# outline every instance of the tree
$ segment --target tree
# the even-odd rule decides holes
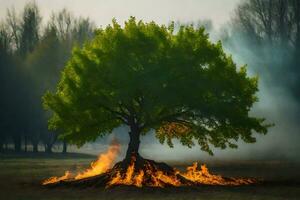
[[[85,40],[90,39],[93,35],[94,28],[92,23],[88,18],[74,17],[65,9],[57,13],[53,13],[51,19],[47,22],[46,26],[42,26],[40,13],[37,6],[34,2],[29,2],[25,6],[20,16],[14,9],[8,9],[6,18],[0,22],[0,88],[3,94],[0,103],[1,112],[0,119],[0,151],[3,143],[10,141],[14,142],[16,151],[22,151],[22,142],[25,146],[25,152],[30,141],[33,146],[33,151],[38,151],[38,145],[41,140],[45,145],[45,149],[50,152],[53,145],[56,141],[57,135],[53,132],[47,131],[47,116],[43,110],[41,102],[41,96],[48,90],[54,90],[55,86],[58,81],[61,70],[70,56],[72,47],[75,45],[81,46]]]
[[[8,25],[8,29],[12,37],[12,42],[11,46],[16,50],[19,50],[20,46],[20,23],[18,17],[16,15],[15,9],[13,8],[7,10],[7,14],[6,21]]]
[[[264,124],[264,119],[249,116],[249,112],[253,104],[258,98],[254,95],[257,91],[257,78],[247,77],[245,66],[238,69],[232,59],[223,52],[221,42],[212,45],[203,27],[196,29],[191,26],[182,26],[176,35],[173,31],[173,25],[166,27],[151,23],[138,22],[132,17],[125,24],[124,29],[115,21],[109,26],[104,29],[98,29],[94,40],[88,43],[81,49],[75,48],[69,61],[63,71],[62,76],[55,92],[47,92],[43,98],[45,108],[52,111],[52,116],[49,122],[49,127],[54,130],[60,130],[60,137],[66,139],[72,143],[79,145],[110,133],[115,128],[125,124],[130,128],[129,135],[130,139],[125,160],[130,160],[132,156],[140,158],[139,154],[140,136],[146,134],[151,130],[156,130],[156,136],[161,143],[165,142],[172,147],[172,139],[179,139],[182,144],[191,147],[196,140],[203,150],[212,153],[209,144],[223,149],[227,147],[238,147],[233,143],[240,138],[246,142],[255,142],[252,132],[266,133],[268,125]]]
[[[10,43],[9,43],[11,62],[7,63],[5,67],[7,68],[5,76],[7,76],[7,85],[9,85],[9,90],[6,90],[5,95],[8,100],[5,110],[6,131],[10,132],[10,136],[12,137],[15,144],[15,151],[21,151],[22,139],[23,139],[25,144],[25,152],[27,149],[28,140],[31,136],[32,126],[32,112],[35,112],[33,103],[34,93],[32,89],[33,85],[33,82],[25,66],[26,59],[29,53],[32,52],[38,43],[39,39],[39,31],[41,18],[39,15],[39,11],[35,3],[27,3],[24,8],[22,17],[18,18],[14,9],[8,10],[6,21],[7,32],[10,37]]]
[[[39,30],[40,26],[41,18],[39,14],[39,10],[36,4],[34,3],[29,3],[25,6],[20,27],[20,52],[22,56],[26,56],[28,52],[32,52],[39,40]]]
[[[271,67],[263,69],[260,63],[258,71],[263,75],[270,74],[269,76],[276,81],[271,81],[271,85],[279,84],[288,88],[299,104],[299,88],[300,84],[299,67],[300,61],[299,57],[300,53],[300,2],[296,0],[247,0],[240,3],[236,10],[233,20],[233,34],[232,36],[233,40],[242,36],[247,41],[246,45],[249,46],[248,43],[251,45],[256,44],[253,48],[247,48],[248,50],[247,54],[252,51],[258,59],[256,60],[262,60],[262,64]],[[240,53],[240,48],[242,41],[240,41],[238,45],[238,50]],[[287,73],[287,76],[282,76],[282,72]],[[241,35],[237,35],[237,33],[241,33]],[[247,57],[248,55],[243,56]]]
[[[7,115],[7,109],[6,107],[9,100],[5,94],[7,94],[9,89],[8,86],[8,81],[7,76],[9,72],[9,68],[8,65],[10,65],[11,61],[10,45],[11,39],[7,30],[7,26],[1,22],[0,27],[0,83],[1,91],[3,95],[0,100],[0,107],[1,111],[0,118],[0,153],[3,149],[3,146],[7,139],[7,118],[6,113]]]
[[[3,94],[1,101],[1,120],[0,125],[6,141],[9,137],[13,139],[15,149],[17,152],[21,151],[22,136],[24,135],[23,125],[24,127],[26,125],[25,121],[30,119],[24,116],[27,111],[26,108],[29,106],[25,106],[28,102],[28,98],[27,94],[29,83],[28,79],[25,77],[23,69],[20,68],[20,61],[19,57],[15,55],[15,45],[17,44],[12,29],[9,28],[12,22],[8,20],[7,24],[3,22],[1,23],[0,38],[1,42],[0,55],[1,77],[1,90]],[[18,123],[18,126],[15,125]]]
[[[92,23],[87,19],[73,19],[70,13],[64,9],[56,14],[52,14],[52,18],[47,25],[42,36],[32,52],[30,52],[26,58],[26,66],[31,78],[35,84],[31,87],[33,88],[32,93],[33,97],[32,101],[31,118],[34,122],[33,126],[36,126],[36,128],[33,127],[31,135],[34,146],[37,146],[38,140],[40,137],[45,145],[45,149],[47,152],[51,152],[52,147],[57,140],[56,133],[47,131],[47,130],[40,127],[46,127],[45,115],[41,107],[41,96],[47,90],[53,90],[58,81],[61,70],[70,56],[72,47],[76,44],[80,45],[91,36],[92,30]],[[64,150],[66,149],[65,141],[63,144]]]

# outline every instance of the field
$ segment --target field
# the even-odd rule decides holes
[[[300,165],[296,163],[270,161],[268,162],[264,161],[224,162],[209,163],[209,167],[212,172],[228,176],[236,176],[259,177],[264,179],[266,182],[258,185],[233,187],[215,186],[189,187],[183,188],[166,188],[162,189],[152,188],[145,188],[139,189],[131,187],[117,187],[106,190],[102,188],[90,188],[86,189],[78,188],[57,188],[53,189],[45,188],[40,185],[40,181],[53,175],[62,175],[66,169],[75,171],[82,169],[87,166],[94,157],[74,154],[62,156],[57,154],[44,158],[45,155],[27,157],[6,156],[0,155],[0,200],[69,200],[120,199],[125,200],[130,199],[135,200],[142,199],[144,200],[153,199],[157,200],[162,199],[166,200],[168,199],[181,200],[179,199],[208,200],[218,199],[227,200],[263,200],[300,199]],[[177,164],[176,168],[182,168],[185,166]]]

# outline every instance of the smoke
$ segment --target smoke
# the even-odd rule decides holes
[[[232,55],[235,62],[239,65],[248,64],[248,72],[250,76],[257,75],[259,76],[259,102],[254,105],[252,112],[253,115],[257,116],[261,116],[265,118],[270,122],[275,124],[275,126],[269,129],[268,135],[262,136],[257,136],[257,143],[248,145],[242,144],[238,150],[240,155],[246,158],[272,159],[300,161],[298,153],[300,149],[299,120],[299,102],[291,92],[291,83],[293,74],[289,70],[287,65],[292,62],[287,49],[281,48],[275,48],[271,46],[265,45],[263,47],[259,46],[251,45],[247,38],[240,37],[238,32],[231,40],[225,48],[226,52]]]

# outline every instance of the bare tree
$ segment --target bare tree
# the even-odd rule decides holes
[[[8,30],[9,30],[12,37],[12,47],[16,50],[18,50],[20,47],[20,21],[18,17],[16,15],[15,9],[13,8],[9,9],[7,9],[7,13],[6,22],[8,26]]]
[[[300,0],[244,0],[237,8],[233,18],[234,24],[234,29],[232,32],[238,32],[242,33],[243,37],[247,37],[249,43],[258,45],[252,51],[265,62],[269,61],[269,63],[263,63],[273,68],[266,73],[272,73],[271,77],[277,80],[281,80],[282,84],[286,84],[294,95],[298,98],[300,94],[299,90],[300,84],[300,5]],[[284,77],[281,75],[284,69],[288,76]]]

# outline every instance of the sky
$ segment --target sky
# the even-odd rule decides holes
[[[74,13],[74,15],[88,17],[94,21],[97,26],[106,25],[111,22],[112,18],[116,18],[120,24],[131,16],[135,16],[138,19],[142,19],[146,21],[154,21],[161,24],[166,24],[172,21],[180,21],[185,22],[196,21],[200,19],[211,19],[216,29],[217,28],[226,23],[230,18],[233,12],[234,8],[240,0],[34,0],[40,6],[41,13],[44,17],[44,22],[47,20],[53,11],[57,11],[66,8]],[[32,0],[0,0],[0,18],[5,17],[7,8],[15,7],[16,11],[20,11],[26,3]]]

